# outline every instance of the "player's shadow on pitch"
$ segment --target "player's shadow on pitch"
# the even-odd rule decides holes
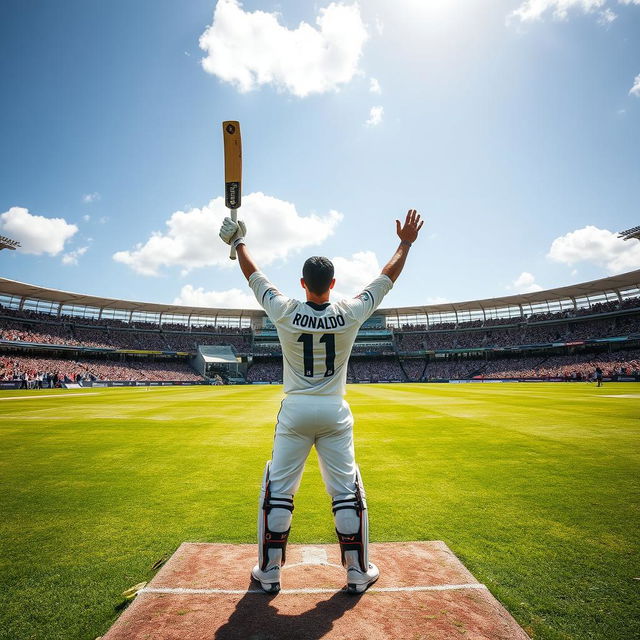
[[[279,614],[278,605],[286,607],[286,594],[276,597],[258,593],[246,593],[241,599],[226,624],[218,629],[212,640],[318,640],[326,636],[333,627],[333,623],[347,611],[358,605],[361,595],[350,595],[343,591],[339,591],[327,599],[319,602],[312,608],[298,615]],[[248,588],[255,589],[253,584]]]

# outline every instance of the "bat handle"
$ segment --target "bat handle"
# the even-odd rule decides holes
[[[230,259],[235,261],[237,257],[236,252],[236,248],[232,246],[231,245],[230,252]],[[235,222],[237,222],[237,209],[230,209],[230,211],[231,219]]]

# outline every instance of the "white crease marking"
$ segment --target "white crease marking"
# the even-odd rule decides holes
[[[308,546],[302,548],[302,563],[307,564],[328,564],[328,558],[326,549],[319,547]]]
[[[211,589],[156,587],[145,587],[138,592],[139,594],[148,593],[188,595],[227,595],[260,594],[265,593],[260,589]],[[367,590],[367,593],[421,592],[430,591],[441,591],[475,589],[487,589],[486,585],[479,583],[470,583],[466,584],[453,584],[418,586],[396,587],[372,587]],[[341,590],[322,588],[301,588],[299,589],[283,589],[278,593],[283,594],[304,594],[335,593]]]
[[[340,565],[330,563],[328,558],[327,551],[321,547],[307,546],[302,548],[302,561],[297,563],[287,564],[282,567],[283,570],[306,565],[330,566],[340,569],[344,568]]]

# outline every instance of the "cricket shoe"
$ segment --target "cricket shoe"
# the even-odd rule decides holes
[[[350,567],[347,571],[347,592],[351,594],[358,594],[363,593],[373,584],[379,579],[379,571],[376,565],[370,562],[368,572],[363,572],[355,567]]]
[[[266,593],[275,594],[280,591],[280,566],[275,566],[270,568],[265,571],[261,570],[258,564],[256,564],[251,571],[251,577],[260,584],[260,586]]]

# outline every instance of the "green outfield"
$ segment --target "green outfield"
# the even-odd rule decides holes
[[[369,498],[371,533],[373,541],[444,540],[481,582],[485,583],[534,639],[628,639],[640,636],[639,610],[640,572],[638,553],[640,384],[609,384],[599,389],[590,384],[350,385],[348,395],[356,421],[356,448]],[[2,537],[0,638],[49,640],[92,639],[104,633],[117,616],[122,590],[153,575],[150,567],[184,541],[253,542],[257,496],[264,463],[269,454],[282,387],[258,386],[0,392]],[[296,502],[291,542],[329,542],[334,540],[330,501],[323,489],[314,452],[309,461]]]

